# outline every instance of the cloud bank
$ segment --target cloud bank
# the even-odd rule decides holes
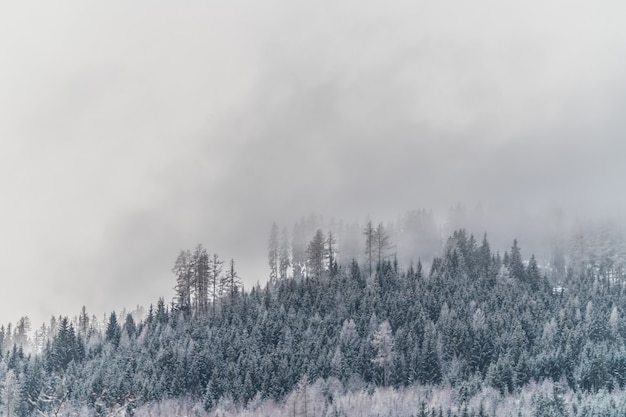
[[[0,120],[0,188],[3,194],[0,272],[9,298],[0,306],[0,322],[28,314],[37,322],[55,314],[75,314],[83,304],[96,313],[153,302],[160,295],[170,298],[173,282],[169,270],[179,250],[200,243],[226,258],[235,257],[247,284],[265,280],[265,245],[272,220],[285,224],[311,212],[346,218],[385,218],[416,207],[444,210],[460,201],[484,206],[499,213],[562,208],[578,215],[615,215],[624,209],[624,126],[626,32],[620,19],[626,6],[618,2],[534,1],[517,4],[485,0],[473,2],[372,1],[368,2],[215,1],[178,3],[162,1],[88,3],[80,2],[4,2],[0,7]]]

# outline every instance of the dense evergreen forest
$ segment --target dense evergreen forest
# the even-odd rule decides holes
[[[503,254],[491,249],[486,235],[478,240],[461,228],[440,244],[440,253],[423,265],[417,252],[412,261],[398,261],[401,243],[381,225],[369,223],[357,230],[362,250],[350,259],[340,253],[342,240],[318,228],[304,240],[297,235],[290,239],[274,225],[270,234],[268,255],[270,274],[268,283],[244,290],[232,260],[226,264],[199,245],[194,251],[181,251],[173,266],[174,301],[159,300],[144,313],[112,313],[99,322],[84,309],[75,319],[56,317],[28,337],[28,319],[0,330],[0,408],[5,416],[64,415],[108,416],[113,415],[431,416],[626,416],[626,295],[622,267],[605,259],[568,259],[557,277],[552,264],[542,264],[532,255],[525,257],[516,240]]]

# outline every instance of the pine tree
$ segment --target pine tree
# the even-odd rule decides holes
[[[3,386],[2,395],[2,408],[6,412],[2,414],[8,417],[16,416],[21,397],[21,385],[18,378],[15,374],[13,370],[9,370],[6,374],[2,386]]]
[[[181,251],[172,270],[176,277],[176,284],[175,288],[176,294],[176,303],[178,308],[189,313],[191,310],[191,298],[193,287],[194,275],[192,257],[190,251],[186,251]]]
[[[278,277],[279,259],[278,225],[274,222],[271,228],[269,241],[268,246],[268,259],[270,270],[270,283],[274,283]]]
[[[51,342],[48,359],[48,366],[55,371],[65,370],[71,361],[77,358],[77,343],[74,328],[67,317],[62,317],[59,322],[58,329]],[[110,341],[108,337],[106,341]]]
[[[238,295],[241,288],[241,281],[235,269],[235,264],[234,259],[231,258],[227,272],[222,277],[222,294],[228,296],[232,301]]]
[[[84,337],[87,335],[87,331],[89,328],[89,317],[85,306],[83,306],[79,315],[79,319],[78,323],[79,329],[79,334]]]
[[[371,221],[368,222],[363,232],[365,236],[365,252],[366,258],[368,265],[368,278],[372,278],[372,266],[375,253],[375,231]]]
[[[137,331],[137,327],[134,319],[132,315],[133,314],[128,313],[126,317],[124,324],[122,328],[123,332],[130,338],[134,337]]]
[[[163,324],[167,322],[169,318],[168,311],[163,297],[160,297],[157,302],[157,308],[155,316],[156,321]]]
[[[387,387],[389,380],[389,370],[394,358],[394,343],[391,328],[389,322],[385,320],[378,327],[372,338],[372,343],[376,351],[376,356],[372,361],[377,365],[383,369],[383,385]]]
[[[437,350],[437,333],[435,325],[430,321],[426,326],[422,343],[418,376],[421,382],[427,384],[437,384],[442,380],[440,359]]]
[[[490,276],[491,264],[491,259],[492,257],[489,243],[487,239],[487,235],[485,232],[482,243],[478,250],[478,257],[479,269],[482,279],[486,280],[487,283],[493,285],[493,281]]]
[[[321,278],[324,271],[324,264],[326,253],[326,240],[322,231],[318,229],[307,248],[307,263],[308,271],[310,271],[310,276],[317,279]]]
[[[15,331],[14,338],[14,343],[25,348],[28,344],[28,334],[30,331],[30,319],[26,316],[20,318],[16,326]]]
[[[524,282],[525,280],[525,268],[522,260],[520,248],[519,249],[517,239],[514,239],[513,245],[511,249],[511,253],[508,260],[508,265],[511,276],[519,281]]]
[[[290,255],[289,250],[289,238],[286,226],[282,231],[280,246],[279,263],[279,271],[280,279],[283,280],[287,279],[288,270],[291,265]]]
[[[526,278],[532,289],[536,291],[540,288],[542,279],[541,274],[534,255],[532,255],[529,261],[528,267],[526,269],[525,274]]]
[[[216,390],[212,378],[207,384],[205,392],[203,396],[203,405],[206,411],[208,412],[212,411],[217,404],[217,402],[219,399],[219,394]]]
[[[331,230],[329,230],[326,241],[326,248],[325,246],[326,253],[325,258],[327,259],[329,272],[331,277],[335,277],[338,272],[338,268],[336,258],[336,252],[337,252],[335,236]]]
[[[115,311],[110,314],[105,334],[105,340],[109,342],[114,346],[117,347],[119,344],[121,336],[121,331],[120,327],[118,323],[117,317]],[[60,327],[63,329],[63,326]]]
[[[356,372],[358,355],[360,343],[360,338],[354,321],[351,319],[349,320],[344,320],[339,337],[340,346],[345,365],[348,372]]]

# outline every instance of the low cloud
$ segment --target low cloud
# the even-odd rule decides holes
[[[2,304],[0,319],[7,322],[29,313],[36,321],[52,314],[73,314],[84,304],[95,312],[153,302],[160,295],[171,297],[173,282],[169,271],[178,251],[201,243],[224,258],[234,257],[247,284],[265,280],[267,234],[272,220],[287,225],[310,212],[349,219],[371,216],[383,220],[413,208],[432,208],[442,213],[460,201],[472,206],[480,204],[503,219],[513,212],[541,212],[559,208],[583,216],[616,215],[626,206],[619,189],[624,173],[623,70],[626,51],[622,4],[607,1],[598,3],[549,1],[507,5],[489,0],[429,4],[422,2],[311,2],[296,5],[284,0],[265,2],[189,2],[183,5],[166,2],[109,2],[103,7],[68,1],[53,7],[42,2],[34,10],[17,3],[5,5],[0,13],[0,45],[7,53],[0,77],[2,119],[0,153],[1,185],[5,194],[0,247],[7,258],[0,271],[19,300]]]

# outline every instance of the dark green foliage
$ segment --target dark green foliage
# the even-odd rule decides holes
[[[69,321],[67,317],[62,317],[59,323],[57,332],[44,352],[47,362],[48,369],[56,371],[61,371],[66,370],[71,361],[82,359],[83,353],[82,344],[76,337],[73,326]],[[10,357],[9,362],[9,368],[12,361]]]
[[[109,321],[106,329],[105,336],[105,340],[111,344],[116,347],[119,345],[121,334],[121,330],[117,320],[116,312],[112,312],[109,317]]]
[[[121,327],[116,313],[111,313],[103,330],[88,326],[89,320],[81,320],[78,335],[67,317],[57,319],[41,355],[26,356],[18,345],[3,348],[2,359],[19,380],[23,398],[29,399],[20,405],[20,415],[48,413],[63,398],[78,404],[87,404],[99,413],[122,408],[130,410],[144,402],[168,398],[189,397],[202,404],[211,411],[225,395],[243,406],[257,396],[283,400],[306,375],[309,381],[334,376],[346,386],[362,388],[388,384],[398,388],[415,383],[434,385],[450,384],[458,393],[461,401],[468,400],[487,384],[503,394],[515,393],[531,381],[551,380],[563,383],[563,390],[574,390],[584,394],[626,387],[626,328],[620,319],[626,310],[626,293],[621,285],[598,284],[599,276],[569,277],[567,290],[555,294],[532,257],[526,266],[516,241],[503,259],[492,253],[485,237],[480,245],[461,229],[447,241],[442,256],[432,262],[430,274],[423,273],[421,262],[405,271],[395,259],[381,259],[369,280],[368,264],[362,269],[356,260],[335,267],[330,274],[322,269],[325,241],[320,231],[315,253],[309,251],[310,276],[276,280],[264,288],[257,286],[248,291],[231,292],[208,305],[190,310],[188,293],[177,293],[177,301],[187,307],[170,310],[162,297],[143,320],[127,314]],[[568,415],[559,389],[549,395],[535,397],[535,415]],[[393,347],[388,362],[380,363],[374,335],[384,322],[389,322]],[[460,409],[456,415],[486,415],[485,410]],[[423,408],[413,412],[417,415],[441,415],[443,411]]]

